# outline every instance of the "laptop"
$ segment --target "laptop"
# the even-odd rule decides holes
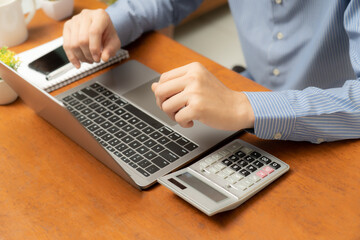
[[[211,149],[233,137],[238,132],[230,131],[223,131],[211,128],[199,122],[195,122],[193,128],[183,128],[162,112],[156,104],[154,95],[151,89],[151,84],[159,79],[160,74],[135,60],[130,60],[110,70],[105,73],[54,97],[30,83],[6,65],[0,62],[0,76],[15,90],[25,103],[39,115],[85,149],[96,158],[136,188],[145,189],[154,184],[158,178],[178,169],[191,161],[204,155]]]

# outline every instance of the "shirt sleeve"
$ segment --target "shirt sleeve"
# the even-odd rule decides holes
[[[346,81],[342,87],[325,90],[313,87],[310,87],[300,91],[294,90],[290,90],[275,92],[245,92],[254,110],[255,116],[254,132],[258,137],[266,139],[276,139],[300,141],[308,141],[316,143],[346,139],[353,139],[360,138],[360,24],[360,6],[358,1],[351,1],[346,10],[344,16],[344,26],[349,38],[349,51],[352,65],[357,79],[351,79]]]
[[[163,28],[173,24],[177,24],[197,8],[202,2],[202,0],[118,0],[117,2],[107,8],[106,10],[110,17],[114,25],[123,46],[128,44],[138,38],[142,34],[147,31]]]

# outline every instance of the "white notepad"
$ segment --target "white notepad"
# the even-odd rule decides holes
[[[88,63],[82,63],[80,68],[78,70],[74,67],[65,73],[51,80],[47,80],[45,75],[30,68],[28,66],[29,63],[38,58],[55,49],[63,44],[63,38],[61,37],[29,50],[16,55],[20,58],[21,64],[17,71],[24,78],[45,91],[50,92],[69,84],[93,73],[109,66],[124,59],[129,58],[129,52],[123,49],[119,50],[114,57],[110,58],[108,62],[102,62],[90,64]]]

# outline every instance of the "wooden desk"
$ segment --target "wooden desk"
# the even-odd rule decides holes
[[[32,112],[20,99],[13,104],[0,107],[0,240],[28,239],[209,239],[360,239],[360,141],[356,140],[331,143],[315,144],[278,141],[263,141],[247,133],[241,138],[266,150],[288,163],[291,167],[291,171],[251,199],[235,210],[210,217],[208,217],[179,198],[162,186],[157,185],[146,191],[140,192],[132,187],[67,137]],[[235,90],[264,90],[260,86],[159,34],[150,33],[128,47],[132,59],[136,59],[159,72],[163,72],[193,61],[199,61],[227,85]],[[12,49],[18,52],[25,50],[60,36],[63,22],[59,23],[48,19],[40,9],[29,27],[30,37],[26,43]],[[94,0],[82,1],[76,0],[76,12],[85,7],[106,7]],[[90,79],[89,77],[71,85],[73,86]]]

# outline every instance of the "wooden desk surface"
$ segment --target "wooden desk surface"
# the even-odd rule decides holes
[[[165,188],[157,185],[146,191],[140,192],[132,187],[68,138],[35,114],[19,99],[13,104],[0,107],[0,240],[25,239],[275,239],[360,239],[360,141],[356,140],[319,144],[261,140],[249,134],[243,135],[241,138],[271,153],[289,164],[292,170],[235,210],[209,217],[194,208]],[[252,91],[265,89],[258,85],[159,34],[153,33],[146,35],[129,47],[131,58],[140,61],[160,73],[193,61],[199,61],[232,89]],[[11,49],[20,52],[53,39],[61,35],[63,22],[58,23],[49,19],[39,10],[29,27],[30,36],[27,42]],[[95,0],[82,1],[76,0],[76,12],[85,7],[89,8],[106,7]],[[89,77],[71,85],[75,86],[91,78]]]

